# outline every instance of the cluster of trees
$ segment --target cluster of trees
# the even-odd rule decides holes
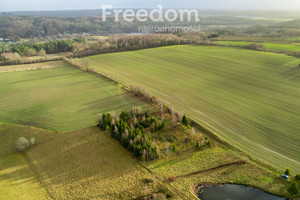
[[[235,17],[201,17],[201,23],[193,21],[190,22],[177,20],[171,23],[169,22],[156,22],[148,21],[146,24],[138,21],[127,22],[121,18],[117,23],[113,18],[109,18],[104,22],[100,16],[88,17],[65,18],[57,17],[35,16],[1,16],[0,21],[0,37],[13,39],[16,40],[20,38],[26,38],[43,37],[61,35],[67,33],[73,34],[76,33],[88,33],[93,34],[104,35],[119,33],[127,33],[138,32],[140,27],[144,25],[151,26],[197,26],[201,24],[203,26],[216,26],[233,25],[238,26],[247,24],[248,25],[252,25],[264,23],[265,24],[269,24],[270,20],[257,20]]]
[[[101,53],[121,51],[132,50],[142,49],[149,48],[164,46],[179,45],[188,43],[186,39],[170,34],[147,34],[149,35],[144,35],[122,36],[114,36],[110,37],[105,40],[103,40],[96,42],[90,42],[77,44],[73,45],[74,47],[74,55],[79,57],[91,55]]]
[[[131,112],[123,111],[118,117],[114,114],[109,113],[103,114],[101,119],[99,120],[98,125],[101,129],[106,131],[110,130],[111,136],[120,142],[125,148],[131,152],[137,157],[143,160],[151,160],[155,159],[159,157],[159,151],[158,146],[154,145],[152,140],[151,135],[148,131],[155,132],[164,128],[166,124],[165,125],[165,121],[160,122],[156,117],[152,116],[147,112],[142,112],[141,108],[132,108]]]
[[[53,41],[42,43],[38,43],[18,44],[11,47],[10,51],[14,53],[16,52],[17,53],[22,55],[26,55],[30,56],[35,54],[37,52],[44,52],[48,54],[51,54],[65,52],[69,52],[73,50],[73,44],[77,41],[73,40],[55,40],[57,41]]]
[[[112,22],[102,23],[102,19],[98,17],[78,18],[70,18],[48,17],[22,16],[2,16],[0,19],[0,37],[14,39],[12,40],[17,40],[20,38],[33,38],[35,37],[44,38],[48,36],[54,36],[66,33],[83,33],[102,34],[106,32],[105,30],[112,32],[117,32],[117,29],[113,26]]]
[[[40,43],[12,44],[14,45],[8,46],[0,45],[0,62],[12,64],[13,63],[26,63],[35,62],[35,60],[29,60],[25,62],[26,57],[37,56],[41,56],[46,58],[46,54],[52,54],[57,53],[68,52],[74,57],[80,57],[97,54],[104,53],[132,50],[142,49],[154,47],[185,44],[188,42],[186,40],[174,35],[170,34],[150,34],[148,35],[122,36],[118,36],[110,37],[104,40],[88,41],[82,38],[76,38],[72,40],[57,40],[48,42]],[[18,56],[11,56],[16,55]]]

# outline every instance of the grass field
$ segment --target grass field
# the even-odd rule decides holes
[[[86,73],[69,66],[61,61],[57,63],[41,63],[36,66],[55,66],[55,68],[29,71],[0,73],[0,121],[35,126],[50,129],[65,131],[75,130],[95,125],[98,113],[107,112],[112,110],[119,111],[130,108],[134,106],[145,106],[145,104],[137,99],[128,95],[124,90],[114,83],[98,76]]]
[[[58,133],[26,126],[7,124],[0,124],[0,151],[0,200],[15,199],[25,200],[32,199],[61,199],[131,199],[164,189],[160,182],[152,183],[144,182],[145,178],[153,178],[153,176],[145,169],[139,165],[137,160],[111,137],[109,133],[101,132],[97,127],[93,127],[67,133]],[[27,153],[18,153],[15,149],[15,141],[22,136],[28,138],[35,137],[37,143],[25,152]]]
[[[25,200],[31,199],[32,200],[43,200],[50,199],[45,189],[41,185],[35,178],[35,174],[29,167],[27,162],[22,155],[13,154],[5,157],[0,157],[0,200],[8,200],[12,199]]]
[[[27,153],[29,159],[35,167],[42,181],[54,199],[130,199],[145,195],[145,192],[150,192],[155,190],[156,185],[144,183],[144,179],[153,177],[143,168],[137,162],[118,142],[111,138],[109,133],[101,132],[97,127],[93,127],[69,133],[59,135],[54,139],[32,149]]]
[[[300,52],[300,43],[283,44],[267,43],[256,43],[258,44],[262,44],[265,46],[266,50],[272,51],[289,52]],[[240,41],[218,41],[215,43],[219,44],[231,46],[246,46],[253,43],[254,42]]]
[[[98,127],[91,127],[67,133],[60,133],[26,126],[0,123],[0,137],[4,139],[0,141],[0,187],[0,200],[13,199],[58,199],[62,200],[81,199],[132,199],[151,194],[154,192],[163,191],[174,195],[174,200],[195,199],[194,192],[195,186],[200,183],[204,184],[233,183],[250,185],[278,195],[293,197],[288,194],[286,189],[289,181],[280,178],[280,174],[257,164],[256,161],[250,160],[244,155],[214,141],[214,147],[201,150],[179,152],[150,162],[142,162],[143,166],[123,147],[106,132],[100,131]],[[34,137],[37,143],[24,153],[16,152],[14,142],[21,136],[28,138]],[[246,160],[247,164],[224,167],[193,175],[187,174],[202,170],[206,170],[224,164],[232,163],[240,160]],[[170,176],[176,176],[176,180],[173,184],[167,181]],[[178,135],[178,139],[187,137]],[[181,178],[177,176],[187,175]],[[154,182],[147,182],[146,179]]]
[[[300,157],[300,126],[300,69],[295,67],[300,63],[300,59],[278,54],[254,51],[236,48],[209,46],[175,46],[130,52],[126,52],[93,56],[86,58],[90,62],[90,66],[102,73],[119,80],[126,85],[132,85],[144,88],[154,95],[164,100],[175,107],[175,109],[187,114],[198,122],[214,131],[219,136],[234,145],[281,169],[288,166],[292,168],[293,173],[299,173]]]
[[[39,181],[35,172],[29,165],[26,158],[21,154],[18,153],[15,148],[15,143],[18,138],[24,136],[28,138],[34,137],[37,141],[37,145],[42,145],[45,141],[49,140],[55,136],[55,132],[47,131],[31,127],[26,127],[18,125],[4,124],[0,123],[0,188],[0,200],[16,199],[25,200],[31,199],[34,200],[40,200],[51,199],[46,190]]]

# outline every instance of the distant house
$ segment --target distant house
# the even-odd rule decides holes
[[[5,39],[2,38],[0,38],[0,42],[1,42]]]

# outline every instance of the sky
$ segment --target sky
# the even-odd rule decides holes
[[[164,8],[196,8],[206,10],[300,10],[300,0],[0,0],[0,12],[13,11],[34,11],[57,10],[69,10],[92,9],[101,9],[101,5],[113,5],[114,8],[157,8],[157,5],[163,5]]]

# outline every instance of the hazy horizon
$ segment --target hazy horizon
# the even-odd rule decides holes
[[[172,0],[154,0],[150,1],[140,0],[86,0],[82,1],[78,0],[46,0],[42,1],[36,0],[0,0],[0,12],[28,11],[48,11],[71,10],[88,10],[101,9],[101,5],[112,5],[116,8],[157,8],[157,5],[163,5],[164,8],[195,8],[203,10],[250,10],[283,11],[295,11],[300,10],[300,1],[298,0],[228,0],[188,0],[184,1]]]

